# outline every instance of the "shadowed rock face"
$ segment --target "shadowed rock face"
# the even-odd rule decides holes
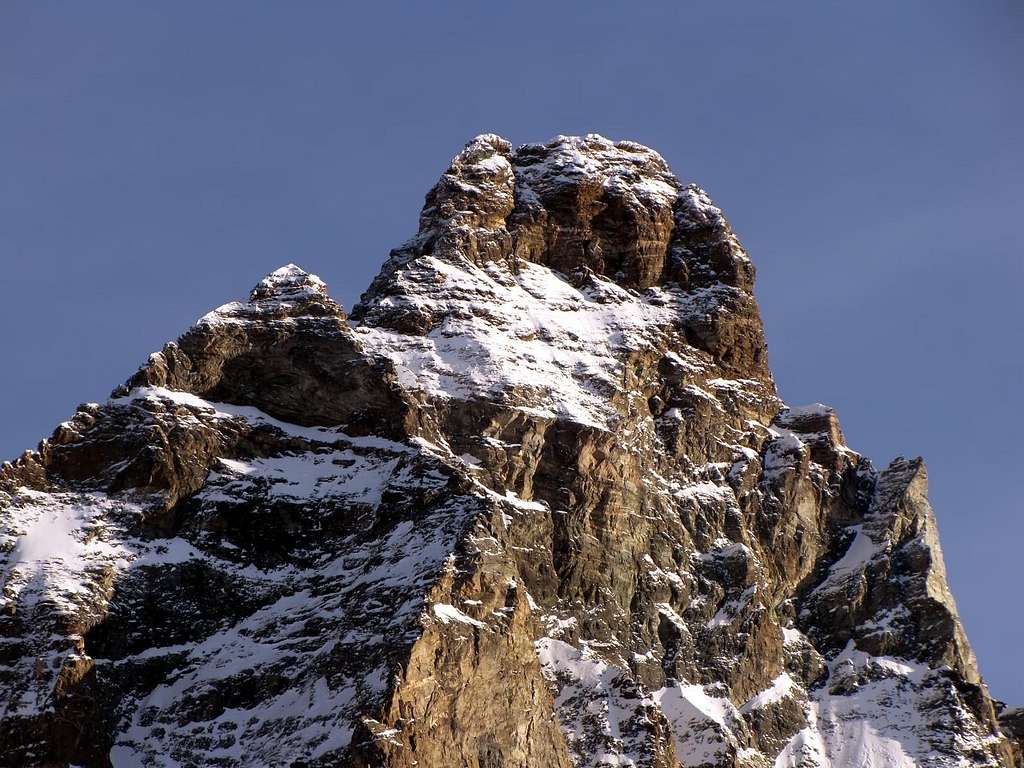
[[[701,189],[681,184],[650,148],[591,135],[514,148],[489,134],[470,141],[427,197],[417,236],[395,250],[348,319],[319,279],[290,264],[265,278],[247,299],[216,309],[156,355],[105,403],[85,405],[38,448],[0,470],[0,547],[4,589],[0,621],[0,765],[477,767],[600,766],[1013,766],[1020,758],[1016,740],[1002,734],[948,589],[922,461],[899,459],[882,472],[846,446],[835,412],[825,406],[787,407],[775,392],[753,287],[754,269],[722,214]],[[1004,729],[1016,734],[1015,714],[1004,711]]]
[[[161,387],[193,393],[215,401],[252,405],[273,416],[300,425],[337,425],[354,434],[401,434],[394,417],[403,414],[402,395],[394,385],[392,373],[366,358],[355,338],[342,308],[327,295],[325,283],[293,265],[285,266],[265,278],[252,291],[248,302],[231,302],[209,313],[175,343],[166,344],[116,395],[141,387]]]

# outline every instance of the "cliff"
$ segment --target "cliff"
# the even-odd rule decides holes
[[[0,765],[567,768],[571,766],[1014,766],[1020,758],[1015,740],[1003,734],[949,592],[922,460],[898,459],[881,471],[846,445],[836,414],[827,406],[789,407],[776,393],[754,291],[755,269],[722,213],[699,187],[681,184],[652,149],[591,135],[520,147],[488,134],[469,142],[427,197],[416,236],[394,251],[349,318],[316,277],[291,264],[263,279],[246,300],[218,307],[155,355],[105,403],[84,405],[47,440],[0,471],[0,554],[4,584],[0,617]]]

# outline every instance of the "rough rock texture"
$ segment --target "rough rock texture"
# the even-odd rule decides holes
[[[246,302],[221,306],[158,353],[105,403],[84,405],[41,446],[0,470],[0,550],[3,584],[0,642],[0,765],[303,766],[524,768],[586,766],[1010,766],[1019,764],[1020,717],[1004,710],[1002,731],[949,594],[922,460],[899,459],[881,472],[846,445],[835,412],[824,406],[789,408],[776,395],[753,287],[755,270],[720,211],[700,188],[680,184],[655,151],[590,135],[519,147],[489,134],[471,141],[427,197],[418,234],[394,252],[348,319],[317,278],[290,264],[265,278]]]
[[[1001,703],[996,702],[997,707],[1002,709],[999,714],[999,720],[1004,733],[1017,742],[1013,746],[1018,764],[1024,763],[1022,756],[1024,749],[1024,709],[1020,708],[1005,709]]]

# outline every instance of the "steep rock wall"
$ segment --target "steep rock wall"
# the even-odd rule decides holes
[[[754,268],[721,212],[701,189],[681,184],[650,148],[591,135],[519,147],[487,134],[469,143],[427,197],[417,236],[395,250],[348,319],[317,278],[290,264],[265,278],[248,298],[217,309],[156,355],[105,403],[85,405],[38,448],[0,470],[0,549],[3,565],[0,764],[120,766],[609,766],[1012,766],[1020,757],[1014,739],[1003,734],[950,596],[922,461],[899,459],[881,472],[846,445],[836,414],[826,406],[787,407],[775,391],[754,291]]]

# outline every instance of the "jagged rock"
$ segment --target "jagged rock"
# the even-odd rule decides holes
[[[1000,702],[995,702],[1000,711],[999,718],[1000,725],[1003,731],[1011,740],[1017,742],[1012,745],[1013,752],[1018,764],[1024,764],[1024,758],[1021,753],[1024,749],[1024,708],[1007,708]]]
[[[290,264],[269,275],[253,289],[248,302],[231,302],[209,313],[175,343],[152,355],[149,361],[119,392],[126,393],[137,387],[161,387],[193,393],[218,402],[252,405],[275,417],[300,425],[339,425],[352,434],[401,435],[405,409],[391,372],[367,358],[350,328],[342,308],[326,294],[326,285],[318,278]]]
[[[2,563],[0,765],[567,768],[571,766],[1012,766],[1020,759],[1018,719],[989,698],[949,593],[922,461],[899,459],[881,473],[846,445],[836,414],[826,406],[787,407],[775,392],[753,286],[755,270],[724,216],[700,188],[680,183],[653,150],[592,135],[514,148],[502,138],[487,134],[469,142],[427,197],[416,236],[394,251],[348,319],[320,280],[291,264],[271,274],[244,301],[221,306],[156,355],[105,403],[85,405],[37,449],[0,469],[0,558]]]

